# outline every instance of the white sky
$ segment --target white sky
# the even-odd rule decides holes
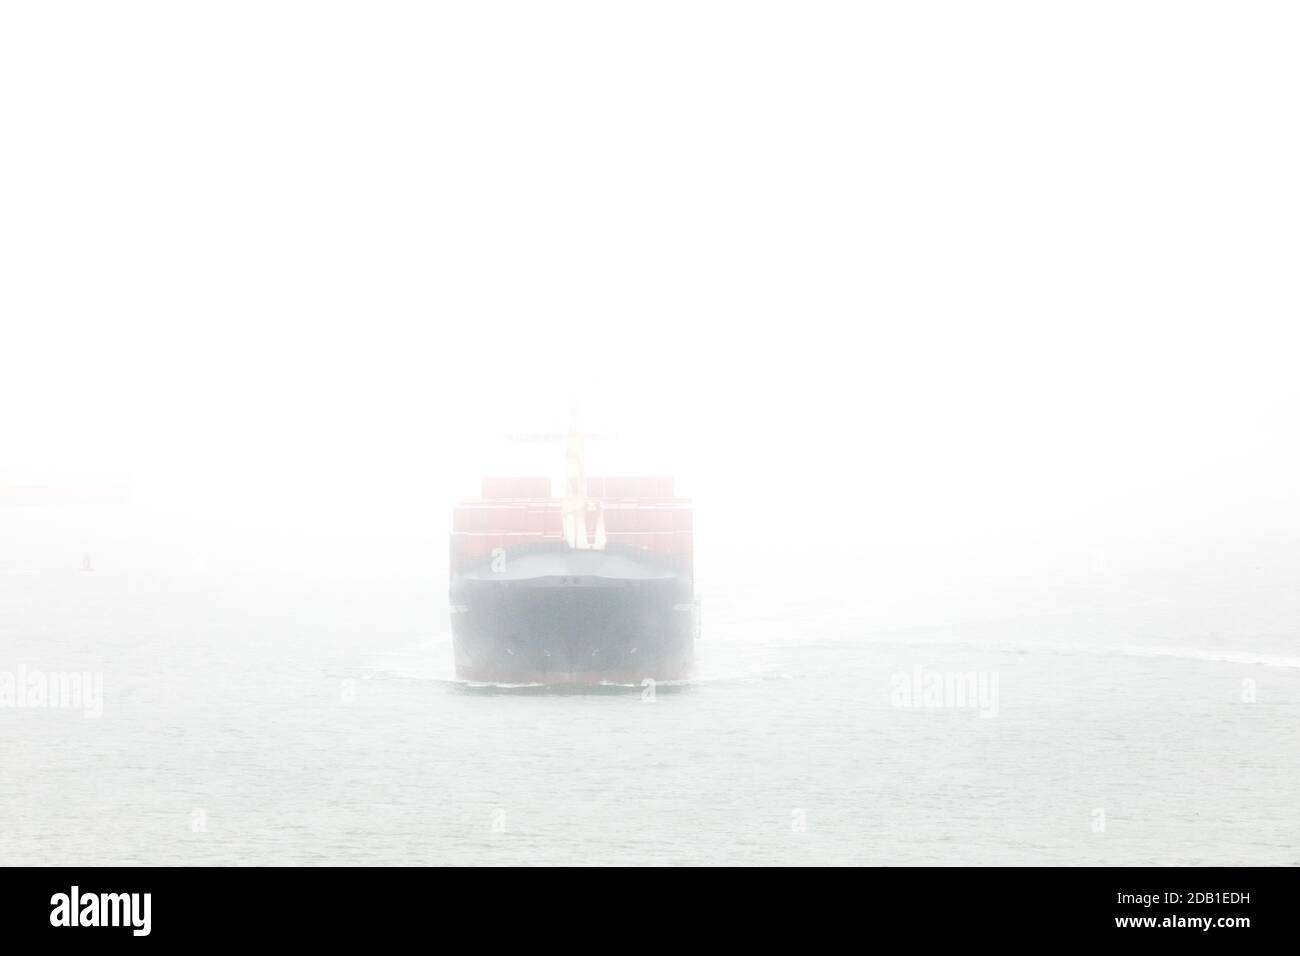
[[[129,474],[149,499],[194,521],[330,513],[340,527],[383,525],[433,501],[440,510],[485,470],[484,436],[563,428],[570,394],[584,394],[590,426],[626,437],[591,470],[677,471],[707,521],[741,538],[760,520],[787,543],[843,549],[867,539],[895,549],[1005,536],[1053,543],[1145,532],[1192,542],[1299,530],[1295,384],[1300,204],[1298,12],[1291,4],[229,3],[5,3],[0,22],[0,474],[75,469]]]

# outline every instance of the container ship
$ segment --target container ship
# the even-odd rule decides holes
[[[553,496],[550,477],[483,478],[480,498],[459,503],[452,514],[449,591],[455,667],[458,678],[471,682],[540,685],[642,684],[647,680],[680,680],[688,675],[699,630],[699,606],[694,594],[692,509],[690,500],[676,497],[672,477],[588,477],[585,472],[584,437],[573,431],[568,436],[563,496]]]

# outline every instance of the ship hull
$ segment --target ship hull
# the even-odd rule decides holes
[[[461,679],[473,682],[561,685],[636,684],[684,679],[689,674],[700,620],[689,578],[645,555],[629,551],[531,550],[521,554],[501,553],[496,559],[452,577],[451,616],[456,672]]]

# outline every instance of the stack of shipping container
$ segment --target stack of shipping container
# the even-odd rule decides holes
[[[451,570],[489,557],[500,547],[508,555],[511,550],[552,543],[558,546],[563,540],[562,501],[552,496],[550,478],[484,478],[481,499],[464,502],[454,509],[451,538]],[[675,497],[672,477],[618,477],[588,477],[587,494],[603,514],[607,547],[625,547],[648,551],[690,575],[693,550],[692,506],[689,499]],[[589,544],[595,541],[595,511],[589,510],[586,523]]]

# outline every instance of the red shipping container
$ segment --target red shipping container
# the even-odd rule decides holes
[[[491,510],[491,530],[502,532],[517,532],[527,530],[527,512],[525,506],[511,506],[509,507],[496,507]]]
[[[607,504],[603,509],[604,521],[607,534],[623,532],[631,530],[627,509],[617,504]]]

